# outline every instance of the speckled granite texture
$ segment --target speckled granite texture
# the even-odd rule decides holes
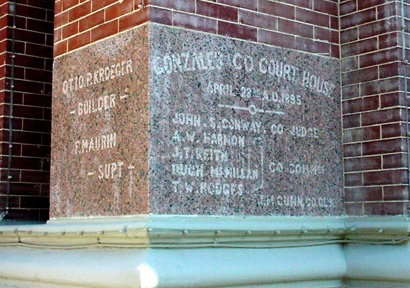
[[[57,59],[55,63],[53,117],[52,188],[51,217],[100,216],[144,214],[235,215],[342,215],[342,182],[339,71],[339,62],[334,59],[158,25],[151,24],[125,33]],[[82,88],[77,87],[75,76],[84,78]]]
[[[50,217],[58,217],[109,216],[114,215],[143,214],[148,212],[148,114],[148,66],[149,62],[148,45],[148,27],[145,26],[71,53],[55,60],[54,66],[53,93],[52,152]]]
[[[150,74],[150,104],[151,108],[150,127],[151,134],[150,165],[150,212],[155,213],[223,215],[241,214],[252,215],[340,215],[342,211],[342,183],[339,75],[339,62],[334,59],[219,37],[160,26],[151,25],[150,52],[151,65]]]

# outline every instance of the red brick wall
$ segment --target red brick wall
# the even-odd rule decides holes
[[[376,0],[374,1],[341,1],[340,7],[341,21],[341,55],[343,111],[346,201],[346,213],[350,215],[384,215],[407,214],[408,206],[408,180],[406,126],[404,86],[403,78],[404,74],[404,67],[402,63],[400,4],[395,1]],[[405,3],[405,11],[410,17],[410,5]]]
[[[15,23],[16,22],[14,48],[15,53],[14,64],[14,103],[12,127],[12,148],[10,192],[10,209],[6,219],[15,220],[48,220],[49,198],[49,166],[50,144],[51,114],[51,87],[53,36],[53,1],[21,0],[17,3]],[[1,33],[0,52],[2,65],[0,71],[0,105],[1,123],[0,130],[1,152],[1,177],[0,212],[4,210],[6,203],[8,170],[10,98],[11,90],[12,53],[13,49],[12,32],[13,17],[9,7],[13,1],[4,1],[0,2],[1,19]]]
[[[131,1],[105,0],[56,0],[55,43],[54,55],[57,56],[96,41],[110,36],[148,21],[226,36],[310,52],[334,56],[339,57],[338,40],[338,6],[336,0],[318,0],[304,1],[284,0],[280,1],[260,0],[142,0]],[[146,5],[144,9],[138,8],[142,3]]]
[[[54,37],[55,35],[54,57],[94,42],[116,34],[120,32],[136,26],[148,20],[148,9],[139,9],[140,1],[126,0],[121,1],[117,0],[92,0],[88,1],[80,0],[55,0],[55,24]]]

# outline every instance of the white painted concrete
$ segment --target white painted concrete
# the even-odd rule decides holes
[[[231,249],[217,248],[195,249],[91,249],[53,250],[33,249],[22,247],[0,247],[0,257],[2,264],[0,271],[0,279],[8,279],[41,287],[45,284],[67,285],[75,287],[140,287],[144,288],[163,287],[175,288],[192,287],[218,287],[270,285],[284,283],[295,284],[299,282],[327,283],[330,279],[333,286],[335,281],[339,280],[346,274],[345,262],[341,245],[327,245],[326,246],[274,249]]]
[[[101,219],[69,219],[50,222],[44,225],[0,226],[0,287],[140,287],[144,288],[163,287],[175,288],[194,287],[348,287],[410,287],[410,246],[408,242],[409,230],[408,219],[401,217],[358,218],[266,217],[210,217],[154,216],[148,217],[132,217]]]

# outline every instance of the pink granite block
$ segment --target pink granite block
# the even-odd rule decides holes
[[[51,216],[56,218],[147,214],[202,215],[341,215],[343,211],[340,108],[339,65],[335,59],[197,32],[153,24],[139,27],[93,45],[57,58],[55,63],[53,111],[53,143],[51,185]]]

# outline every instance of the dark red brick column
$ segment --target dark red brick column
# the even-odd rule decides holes
[[[0,211],[4,210],[6,204],[9,158],[9,136],[10,130],[9,123],[11,94],[13,89],[14,101],[12,127],[12,147],[10,192],[9,205],[10,209],[6,219],[13,220],[48,220],[49,200],[49,170],[51,115],[51,89],[52,67],[53,29],[54,5],[53,1],[44,1],[26,0],[17,2],[15,21],[16,26],[14,30],[15,40],[13,44],[13,18],[12,1],[0,1],[1,19],[1,39],[0,52],[2,65],[0,71],[0,110],[1,122],[0,130],[1,152],[1,176]],[[15,52],[14,65],[14,80],[12,80],[12,54],[13,48]],[[14,81],[14,87],[10,86]]]
[[[402,62],[401,34],[400,30],[401,24],[401,7],[397,2],[378,1],[343,1],[340,6],[341,20],[341,53],[343,112],[345,171],[345,188],[346,213],[350,215],[394,215],[407,214],[408,206],[408,181],[406,123],[406,101],[404,93],[404,68]],[[405,11],[409,11],[410,5],[405,3]]]

